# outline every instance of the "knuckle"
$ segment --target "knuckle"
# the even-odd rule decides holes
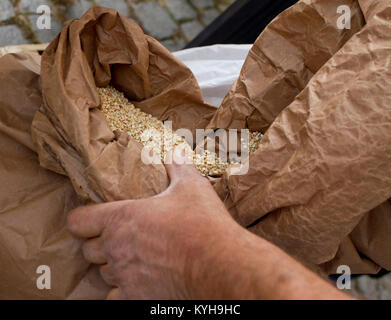
[[[116,230],[123,224],[124,220],[124,212],[121,210],[117,210],[112,213],[113,214],[108,215],[104,222],[104,228],[107,232],[108,233],[115,233]]]
[[[132,218],[134,214],[133,213],[129,208],[130,207],[126,204],[128,203],[124,203],[109,215],[106,218],[104,223],[106,228],[110,228],[115,230],[128,221]]]
[[[134,236],[127,226],[125,226],[118,230],[115,235],[109,238],[104,244],[104,249],[107,256],[108,260],[116,264],[122,264],[131,263],[135,259],[137,248],[137,244],[135,240],[134,241]]]
[[[123,240],[121,234],[120,235],[118,228],[116,232],[117,233],[113,233],[104,235],[104,250],[105,250],[112,261],[118,261],[124,258],[125,254],[122,243],[123,243]]]
[[[114,241],[108,244],[108,251],[109,255],[111,258],[111,260],[116,262],[121,261],[121,262],[128,261],[131,253],[129,247],[130,246],[123,243],[125,241],[121,240],[118,240],[120,241]]]
[[[111,250],[110,251],[110,255],[113,261],[123,261],[126,256],[128,254],[119,248],[115,248]]]
[[[78,225],[79,217],[77,209],[74,209],[68,214],[66,223],[69,230],[74,231],[77,225]]]
[[[96,249],[93,245],[91,241],[85,241],[82,246],[82,253],[84,257],[87,261],[92,261],[94,257],[94,250],[96,250]]]
[[[110,285],[116,285],[117,283],[114,271],[112,267],[108,264],[103,266],[102,265],[99,269],[99,272],[105,282]]]
[[[82,246],[82,253],[84,258],[88,261],[89,261],[91,256],[90,254],[90,250],[89,246],[88,241],[85,241]]]

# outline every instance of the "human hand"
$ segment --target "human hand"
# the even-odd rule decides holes
[[[83,246],[83,252],[86,259],[92,263],[101,265],[100,270],[103,279],[114,288],[108,295],[108,299],[349,299],[350,297],[337,290],[275,246],[238,225],[230,216],[209,182],[200,176],[193,166],[174,163],[166,167],[171,183],[166,191],[149,199],[122,201],[78,208],[69,214],[68,227],[76,235],[88,239]],[[180,162],[184,159],[177,152],[175,158]]]
[[[182,299],[200,297],[197,280],[205,271],[205,264],[215,259],[234,237],[230,237],[228,233],[235,233],[241,229],[230,216],[208,180],[200,176],[192,165],[180,164],[183,159],[180,149],[175,150],[173,165],[166,165],[171,184],[165,192],[148,199],[123,201],[83,207],[74,210],[69,214],[68,225],[71,232],[80,237],[89,239],[83,245],[84,256],[89,262],[101,265],[100,270],[103,280],[115,288],[109,294],[108,299]]]

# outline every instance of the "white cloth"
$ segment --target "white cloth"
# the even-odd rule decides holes
[[[217,107],[219,106],[231,86],[238,77],[243,64],[252,45],[215,45],[210,46],[187,49],[172,53],[192,70],[199,84],[206,102]]]

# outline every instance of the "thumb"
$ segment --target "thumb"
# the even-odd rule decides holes
[[[170,185],[174,185],[181,181],[188,180],[193,181],[196,179],[203,179],[199,173],[196,169],[192,162],[192,158],[186,151],[185,147],[177,146],[174,150],[169,152],[166,157],[165,161],[165,165],[170,181]]]

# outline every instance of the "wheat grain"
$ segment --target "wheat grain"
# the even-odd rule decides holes
[[[151,149],[158,154],[160,154],[161,160],[163,162],[167,153],[171,150],[178,146],[184,147],[187,155],[192,159],[195,166],[203,176],[210,176],[217,177],[223,175],[230,163],[219,158],[216,153],[205,150],[201,154],[195,153],[183,137],[176,134],[170,129],[165,126],[161,121],[147,113],[143,112],[130,103],[123,93],[110,86],[103,88],[97,88],[101,99],[101,109],[105,116],[110,127],[113,131],[118,130],[129,134],[134,140]],[[249,152],[255,152],[258,147],[261,140],[261,134],[254,132],[249,135]]]

